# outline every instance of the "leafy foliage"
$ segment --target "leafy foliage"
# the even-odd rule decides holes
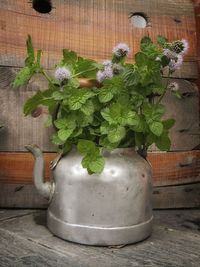
[[[73,144],[77,145],[77,149],[82,156],[82,166],[87,169],[89,174],[98,173],[102,172],[106,161],[102,155],[102,148],[111,149],[122,147],[136,146],[139,151],[147,149],[151,144],[155,143],[158,148],[162,150],[170,150],[170,144],[169,131],[175,122],[173,119],[162,120],[165,111],[164,107],[160,102],[166,92],[167,88],[162,82],[161,69],[169,65],[169,58],[163,55],[161,47],[164,48],[169,46],[165,37],[157,36],[157,42],[160,47],[156,46],[148,36],[141,39],[140,50],[135,56],[135,64],[125,64],[125,57],[120,57],[113,55],[111,64],[121,71],[115,71],[113,77],[109,79],[105,79],[99,86],[89,89],[85,88],[81,88],[79,78],[96,79],[97,71],[103,71],[105,66],[96,62],[91,59],[86,59],[77,55],[74,51],[63,49],[63,57],[61,61],[57,66],[67,68],[71,72],[71,77],[67,80],[59,81],[48,75],[40,64],[41,50],[35,52],[33,48],[31,37],[29,35],[26,43],[27,49],[27,56],[25,60],[25,67],[18,72],[13,86],[20,86],[26,84],[35,73],[39,73],[45,77],[48,81],[49,85],[48,89],[43,90],[39,90],[24,103],[24,114],[29,115],[40,105],[47,106],[49,113],[49,117],[47,125],[53,125],[56,130],[51,139],[54,144],[56,144],[63,153],[67,153]]]

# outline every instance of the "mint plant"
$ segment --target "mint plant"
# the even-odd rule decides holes
[[[157,44],[155,45],[149,37],[142,38],[140,45],[140,51],[134,55],[134,63],[124,63],[129,52],[129,48],[127,44],[121,43],[114,47],[112,58],[101,63],[78,56],[75,52],[67,49],[63,49],[63,57],[60,63],[56,67],[54,76],[50,76],[41,65],[40,61],[41,55],[41,50],[35,52],[32,43],[31,37],[29,35],[26,43],[27,49],[27,57],[25,60],[25,67],[20,70],[17,74],[14,82],[14,86],[20,86],[26,84],[34,74],[39,73],[47,79],[49,87],[45,90],[38,90],[33,96],[28,99],[24,105],[24,114],[29,115],[40,105],[47,106],[49,113],[49,125],[53,125],[56,130],[52,138],[52,142],[56,145],[63,154],[71,150],[72,145],[76,145],[78,150],[82,156],[82,166],[87,169],[89,174],[96,173],[101,173],[104,167],[105,161],[102,153],[102,149],[109,149],[135,147],[139,154],[145,158],[147,155],[147,150],[150,145],[154,144],[161,150],[170,150],[170,144],[169,131],[176,121],[172,118],[166,120],[162,119],[165,112],[165,108],[161,102],[168,89],[177,97],[181,97],[177,83],[169,83],[169,78],[174,71],[181,66],[184,55],[188,48],[188,44],[186,40],[176,41],[171,43],[165,38],[161,36],[157,36]],[[99,85],[92,88],[81,88],[80,78],[96,79]],[[166,84],[163,84],[162,77],[164,68],[168,70],[168,78]]]

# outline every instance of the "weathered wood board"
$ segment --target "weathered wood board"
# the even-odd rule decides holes
[[[32,95],[37,89],[45,89],[47,86],[45,80],[38,75],[32,79],[28,85],[17,89],[12,89],[12,82],[17,71],[13,68],[7,67],[0,67],[0,122],[4,124],[4,128],[0,131],[0,151],[25,151],[24,145],[31,143],[35,143],[40,146],[43,151],[55,151],[55,147],[50,143],[50,137],[53,130],[45,127],[44,123],[47,119],[46,111],[44,111],[42,116],[35,118],[30,117],[32,116],[24,117],[23,112],[23,105],[26,99]],[[172,117],[176,119],[176,123],[171,132],[172,145],[171,148],[172,151],[191,150],[200,144],[199,112],[199,95],[197,87],[191,82],[181,79],[172,79],[170,80],[179,83],[180,91],[184,97],[182,99],[178,99],[171,94],[167,94],[163,101],[166,106],[166,117]],[[156,150],[156,148],[152,146],[151,150]]]
[[[0,65],[13,66],[22,66],[25,53],[25,40],[29,33],[33,38],[35,47],[44,51],[43,64],[48,68],[52,68],[59,60],[62,48],[68,48],[76,51],[83,56],[94,58],[98,60],[104,60],[111,56],[112,47],[119,42],[124,42],[128,43],[134,53],[139,50],[139,41],[143,36],[148,35],[155,40],[157,35],[163,35],[167,37],[171,40],[184,38],[188,40],[190,44],[190,48],[185,61],[196,61],[196,36],[194,7],[192,1],[188,0],[147,0],[143,1],[137,0],[128,0],[124,1],[120,0],[111,1],[107,0],[93,0],[75,1],[53,0],[53,8],[51,14],[42,14],[37,12],[32,8],[31,1],[23,0],[8,0],[0,2]],[[136,28],[131,24],[130,15],[138,12],[144,13],[148,19],[148,27],[144,28]],[[134,54],[133,53],[129,57],[130,61]]]
[[[192,267],[199,267],[199,263],[200,253],[199,248],[200,244],[199,223],[200,211],[196,210],[154,211],[154,223],[152,236],[147,239],[139,243],[122,247],[98,247],[81,245],[65,241],[52,235],[46,227],[46,211],[31,210],[26,210],[26,214],[21,214],[21,210],[18,215],[14,209],[13,216],[10,210],[0,210],[0,214],[4,217],[0,224],[0,260],[2,266],[9,266],[22,267],[26,266],[49,267],[61,267],[65,266],[74,267],[140,267],[144,266],[151,267],[181,267],[185,266]],[[8,211],[9,217],[6,216]]]
[[[200,182],[200,151],[186,151],[184,152],[175,152],[161,153],[157,152],[149,153],[148,158],[152,166],[153,178],[153,186],[161,186],[176,185],[189,184],[195,182]],[[32,184],[32,177],[34,161],[33,156],[29,153],[8,153],[0,152],[0,184],[12,183],[15,184]],[[45,179],[49,179],[52,175],[50,171],[50,161],[56,157],[56,153],[44,153],[45,163],[46,166],[45,171]]]
[[[153,202],[153,209],[163,209],[186,208],[200,208],[200,181],[198,183],[160,187],[154,187],[153,190],[152,200]],[[44,208],[48,207],[48,201],[39,195],[37,191],[33,185],[29,184],[0,184],[0,207],[7,208]]]

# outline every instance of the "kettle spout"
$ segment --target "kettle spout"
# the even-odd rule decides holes
[[[49,200],[50,200],[53,194],[54,188],[54,183],[46,182],[44,182],[44,160],[42,152],[38,146],[36,145],[26,145],[25,148],[30,152],[31,152],[35,159],[34,170],[33,174],[34,184],[38,192],[45,198]]]

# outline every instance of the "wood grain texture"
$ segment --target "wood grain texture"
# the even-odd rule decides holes
[[[13,211],[13,218],[2,221],[0,225],[0,257],[2,266],[11,266],[22,267],[26,266],[49,267],[59,267],[63,266],[78,267],[141,267],[145,266],[150,267],[181,267],[185,266],[192,267],[199,267],[199,260],[200,254],[199,250],[200,242],[199,230],[198,225],[200,214],[199,210],[154,211],[154,223],[152,236],[144,241],[136,244],[126,246],[119,249],[116,247],[98,247],[81,245],[65,241],[52,235],[46,227],[46,211],[33,210],[31,215],[28,209],[26,215],[16,217],[16,211]]]
[[[200,151],[188,151],[186,152],[180,152],[158,153],[149,153],[148,159],[151,162],[153,174],[153,186],[162,186],[173,185],[188,184],[200,181]],[[0,184],[7,184],[11,183],[16,184],[32,184],[32,175],[34,160],[31,154],[27,153],[6,153],[0,152]],[[45,172],[45,180],[52,176],[49,166],[50,166],[50,161],[56,157],[56,154],[52,153],[44,153],[45,161],[46,165]]]
[[[4,124],[4,128],[0,131],[0,151],[25,151],[24,145],[31,143],[35,143],[44,151],[55,151],[56,147],[51,144],[50,139],[53,129],[44,127],[44,123],[47,119],[47,113],[45,109],[43,111],[43,115],[36,118],[30,116],[24,117],[23,112],[23,105],[26,99],[39,89],[43,89],[47,88],[47,85],[43,78],[38,75],[31,80],[28,85],[15,89],[12,88],[11,84],[16,74],[16,69],[8,67],[0,67],[0,122]],[[170,136],[171,136],[172,144],[171,149],[172,151],[191,150],[200,144],[199,113],[199,94],[196,85],[186,80],[180,79],[171,79],[172,82],[178,82],[183,97],[181,100],[176,98],[171,94],[167,94],[163,101],[166,106],[166,118],[175,118],[176,122],[175,126],[172,128]],[[153,145],[150,150],[157,150]],[[162,82],[166,82],[165,78]]]
[[[164,209],[187,208],[200,208],[200,182],[182,185],[176,185],[160,187],[154,187],[153,190],[152,200],[153,202],[153,209]],[[0,184],[0,207],[5,208],[48,208],[48,201],[39,195],[35,187],[31,184]]]
[[[200,208],[200,182],[196,183],[183,185],[173,186],[157,187],[153,189],[153,207],[156,209],[161,209],[182,208]]]
[[[155,41],[157,35],[165,35],[170,41],[183,38],[188,40],[190,44],[190,48],[185,61],[196,61],[196,34],[194,8],[193,3],[189,0],[148,0],[144,1],[136,0],[129,0],[125,1],[119,0],[93,0],[75,1],[53,0],[54,8],[50,14],[41,14],[32,9],[30,1],[24,0],[9,0],[0,2],[0,65],[13,66],[22,66],[25,53],[25,42],[28,33],[32,36],[35,47],[44,51],[43,63],[45,67],[52,68],[58,61],[61,55],[61,49],[68,48],[77,51],[80,55],[85,56],[99,60],[105,60],[111,56],[112,47],[119,42],[124,42],[128,43],[134,53],[139,50],[139,41],[143,36],[148,35]],[[143,29],[133,27],[129,19],[130,14],[136,12],[141,12],[145,13],[149,20],[148,27]],[[129,61],[134,55],[130,54]]]

